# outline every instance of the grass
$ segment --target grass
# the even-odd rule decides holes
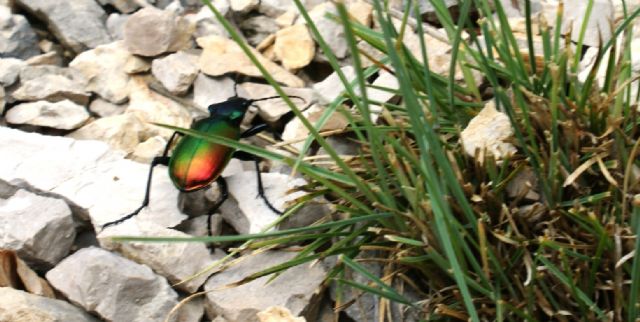
[[[299,0],[294,0],[313,37],[344,84],[344,94],[329,105],[316,125],[307,120],[253,55],[233,27],[205,0],[209,7],[310,132],[301,153],[295,158],[242,143],[173,127],[167,127],[286,164],[310,180],[305,189],[314,195],[323,195],[335,205],[336,213],[309,227],[253,235],[198,238],[189,241],[246,241],[236,252],[296,243],[302,249],[293,261],[247,277],[239,284],[292,267],[335,256],[337,260],[326,281],[337,285],[337,310],[344,309],[356,300],[349,288],[374,295],[379,303],[375,316],[378,321],[391,321],[392,302],[401,304],[425,321],[455,320],[488,321],[576,321],[595,320],[636,321],[640,315],[640,260],[634,254],[640,253],[639,140],[636,83],[630,66],[632,25],[640,10],[625,11],[625,18],[615,24],[615,36],[603,45],[585,81],[578,80],[577,71],[587,23],[581,25],[579,42],[573,46],[561,32],[543,23],[534,31],[529,1],[525,1],[527,49],[519,47],[500,1],[492,7],[487,0],[461,1],[459,18],[455,21],[441,0],[431,1],[452,47],[449,75],[439,75],[431,71],[422,23],[416,7],[408,6],[397,19],[383,1],[372,1],[377,28],[373,29],[351,20],[343,3],[336,2],[337,14],[333,16],[344,28],[357,78],[350,82],[340,71],[340,65]],[[481,159],[467,156],[460,141],[460,132],[490,99],[507,115],[514,131],[513,143],[518,152],[503,161],[487,154]],[[347,131],[360,147],[356,158],[343,159],[318,130],[333,113],[341,113],[350,121]],[[397,97],[389,103],[370,101],[366,91],[374,88],[367,82],[383,69],[394,73],[400,89],[383,88]],[[525,172],[536,178],[528,189],[539,195],[535,199],[509,194],[508,185]],[[324,148],[332,162],[331,168],[321,167],[305,157],[313,142]],[[383,57],[364,69],[358,42],[368,43]],[[413,53],[404,45],[404,35],[410,31],[413,23],[420,39],[420,53]],[[601,65],[606,70],[602,86],[595,77]],[[289,216],[311,198],[302,199],[284,215]],[[373,110],[381,110],[379,122],[373,122],[370,117]],[[534,52],[534,39],[541,41],[543,52]],[[478,22],[469,20],[471,10],[480,14]],[[453,78],[457,68],[463,76],[462,82]],[[563,11],[560,5],[555,25],[562,19]],[[372,264],[379,268],[377,275],[367,268]],[[478,83],[473,73],[481,73],[483,82]]]

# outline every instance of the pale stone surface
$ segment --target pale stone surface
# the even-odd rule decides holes
[[[17,81],[20,71],[24,66],[26,64],[23,60],[15,58],[0,58],[0,85],[5,86],[9,86],[13,84]]]
[[[193,31],[191,25],[184,19],[171,12],[159,10],[153,7],[147,7],[131,15],[125,24],[124,29],[124,41],[126,46],[131,53],[138,55],[150,57],[158,55],[167,52],[173,52],[188,46],[190,40],[190,36]]]
[[[189,89],[199,72],[197,64],[198,56],[181,51],[178,52],[159,59],[155,59],[152,64],[152,73],[162,84],[167,90],[176,95],[184,95]]]
[[[86,80],[76,77],[69,77],[59,74],[46,74],[26,80],[21,72],[21,85],[12,93],[12,97],[17,100],[26,101],[32,101],[45,100],[55,102],[67,99],[84,106],[88,103],[90,95],[85,90]]]
[[[610,23],[614,18],[615,10],[613,4],[608,0],[594,0],[591,14],[588,21],[584,39],[584,45],[591,46],[600,46],[600,34],[602,39],[602,44],[606,43],[612,36],[612,32]],[[571,41],[578,42],[583,22],[586,16],[586,10],[588,5],[588,1],[566,1],[564,4],[564,13],[561,27],[561,33],[565,34],[571,31]],[[553,24],[555,22],[558,2],[554,1],[546,1],[542,3],[543,8],[543,12],[548,22]]]
[[[277,59],[281,61],[283,66],[289,70],[295,70],[307,66],[312,60],[315,54],[315,44],[310,34],[305,25],[294,25],[282,29],[277,32],[274,47],[274,52]]]
[[[0,86],[0,115],[3,115],[5,107],[6,102],[5,93],[4,87]]]
[[[7,199],[0,199],[0,248],[15,250],[19,256],[33,266],[48,268],[59,262],[70,250],[76,234],[75,227],[71,211],[65,202],[60,199],[39,196],[24,190],[18,190],[14,195]]]
[[[260,322],[306,322],[306,319],[303,317],[296,317],[292,315],[290,310],[285,307],[279,306],[271,306],[257,313],[257,316]]]
[[[276,18],[275,21],[278,26],[278,27],[283,28],[291,26],[294,22],[295,20],[298,16],[296,11],[292,9],[290,9]]]
[[[124,14],[113,13],[109,15],[106,21],[106,26],[109,33],[111,37],[114,41],[123,40],[124,38],[124,26],[128,19],[130,15]]]
[[[282,263],[293,258],[296,254],[292,252],[274,251],[266,251],[266,252],[254,255],[245,255],[241,262],[211,277],[205,284],[205,290],[208,291],[206,309],[211,316],[220,315],[229,321],[258,322],[257,313],[273,306],[279,306],[287,308],[294,316],[300,315],[310,305],[318,300],[318,289],[325,277],[325,270],[319,262],[315,265],[305,264],[288,269],[272,281],[266,283],[272,276],[265,276],[237,287],[229,288],[224,288],[224,285],[238,281],[254,273]]]
[[[89,106],[89,110],[94,113],[101,117],[105,117],[118,115],[123,113],[126,109],[126,105],[120,105],[114,104],[101,98],[97,98],[91,102]]]
[[[275,122],[282,116],[290,111],[289,106],[280,98],[265,100],[254,103],[258,106],[258,112],[261,118],[267,122]],[[248,94],[247,96],[252,99],[257,99],[267,97],[277,96],[277,93],[272,86],[258,83],[245,82],[240,85]],[[312,89],[304,88],[282,87],[282,88],[286,94],[301,97],[303,100],[296,98],[290,98],[300,109],[314,101],[314,93]]]
[[[84,52],[79,55],[70,63],[70,67],[80,72],[88,81],[86,89],[113,103],[120,104],[127,100],[129,93],[130,72],[142,71],[148,69],[148,63],[141,59],[129,53],[121,40],[112,43],[96,47],[95,49]]]
[[[260,2],[259,0],[229,0],[231,10],[241,13],[246,13],[256,8]]]
[[[480,157],[479,160],[483,161],[484,152],[490,154],[499,160],[516,153],[516,148],[510,143],[506,141],[513,136],[513,129],[507,115],[496,110],[495,103],[491,101],[485,105],[482,111],[470,121],[467,127],[461,133],[461,140],[464,146],[465,151],[470,157],[475,157],[477,149]]]
[[[316,94],[319,103],[324,104],[329,104],[335,100],[344,90],[344,85],[335,71],[322,81],[313,85],[312,87]],[[353,67],[349,65],[341,68],[341,70],[348,82],[352,82],[356,77],[355,71]]]
[[[356,0],[348,5],[348,12],[356,21],[365,26],[371,26],[373,18],[373,6],[365,1],[360,0]]]
[[[228,98],[234,96],[234,81],[229,77],[224,76],[220,77],[210,77],[202,73],[200,73],[196,78],[194,82],[194,104],[204,112],[208,113],[207,107],[211,104],[225,101]],[[240,92],[244,89],[239,85],[236,89]],[[244,97],[243,93],[239,93],[238,93],[240,97]]]
[[[110,240],[110,236],[119,236],[176,237],[186,238],[190,236],[179,231],[146,222],[141,224],[125,224],[116,226],[98,235],[101,246],[107,249],[116,251],[135,262],[149,266],[157,273],[165,277],[172,284],[178,283],[198,273],[213,264],[214,260],[205,244],[201,243],[174,242],[170,243],[126,242],[115,242]],[[191,293],[195,292],[205,281],[210,274],[209,272],[187,282],[179,284],[175,288]]]
[[[195,14],[188,14],[184,16],[195,28],[193,35],[196,38],[212,35],[217,35],[225,37],[229,36],[227,31],[215,17],[212,11],[208,7],[204,6]],[[229,5],[227,0],[218,0],[213,2],[214,5],[223,16],[229,11]]]
[[[67,136],[72,138],[83,140],[99,140],[109,144],[112,148],[122,150],[129,153],[134,151],[136,146],[151,136],[155,131],[142,122],[139,117],[131,113],[125,113],[125,114],[103,117],[92,122],[86,125]]]
[[[7,287],[0,287],[0,321],[25,322],[34,321],[38,321],[42,322],[47,321],[84,322],[99,322],[99,320],[79,308],[64,301],[44,297]]]
[[[39,101],[27,103],[23,103],[15,106],[8,111],[6,115],[7,122],[11,124],[24,124],[47,127],[66,130],[70,130],[78,128],[89,119],[89,114],[84,107],[66,99],[65,100],[53,103],[46,101]]]
[[[285,128],[281,138],[285,141],[291,141],[295,142],[290,145],[300,150],[309,134],[309,131],[302,123],[299,118],[295,118],[285,125]],[[335,111],[329,118],[325,124],[321,127],[319,131],[343,130],[348,124],[348,122],[343,115]],[[314,105],[303,112],[311,124],[315,124],[320,118],[324,111],[324,108],[318,105]]]
[[[63,66],[63,59],[61,55],[56,51],[50,51],[43,54],[38,55],[30,58],[25,61],[28,65],[34,66],[43,65],[48,65]]]
[[[212,36],[202,37],[197,39],[198,45],[204,49],[199,59],[199,65],[202,72],[211,76],[220,76],[228,73],[235,72],[249,76],[258,77],[263,77],[260,72],[242,50],[234,41],[218,36]],[[276,81],[280,82],[292,87],[300,87],[304,86],[304,82],[299,78],[278,65],[265,58],[256,50],[252,49],[253,54],[257,57],[258,61],[262,64]]]
[[[138,0],[96,0],[102,5],[111,5],[117,9],[119,11],[123,13],[130,13],[134,11],[139,8],[142,1]]]
[[[328,3],[323,3],[315,7],[309,12],[309,16],[316,26],[320,34],[334,54],[339,59],[346,58],[348,51],[348,47],[344,33],[344,29],[342,25],[325,15],[329,14],[338,16],[337,10],[333,3],[327,2]]]
[[[109,321],[163,321],[170,311],[177,303],[177,295],[164,278],[154,274],[149,267],[131,261],[99,248],[89,247],[80,250],[65,259],[53,269],[47,272],[46,277],[53,287],[65,295],[69,300]]]
[[[42,20],[49,26],[49,30],[63,43],[77,53],[83,52],[88,49],[97,47],[99,45],[108,43],[112,40],[105,27],[104,22],[106,18],[106,14],[102,8],[93,0],[68,0],[62,1],[40,0],[16,0],[17,4]]]
[[[13,57],[25,59],[41,54],[38,46],[38,40],[35,33],[24,16],[10,13],[12,12],[8,7],[0,6],[0,57]]]
[[[133,152],[132,159],[139,162],[144,163],[150,163],[154,157],[162,155],[163,152],[167,143],[167,140],[160,136],[154,136],[138,144],[135,148]]]

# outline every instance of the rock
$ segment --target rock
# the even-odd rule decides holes
[[[210,77],[200,73],[196,78],[194,84],[194,98],[193,100],[195,105],[208,114],[208,110],[207,107],[211,104],[224,101],[228,98],[234,96],[234,90],[235,82],[230,77]],[[237,90],[240,91],[243,89],[240,85]],[[242,97],[245,95],[238,95]]]
[[[195,26],[195,30],[193,34],[194,38],[204,37],[210,35],[217,35],[228,38],[229,34],[219,21],[215,17],[212,11],[207,6],[203,6],[196,14],[188,14],[184,16],[191,24]],[[222,15],[226,15],[229,10],[229,4],[227,0],[223,0],[214,2],[213,4]]]
[[[109,144],[112,148],[122,150],[128,153],[133,152],[138,145],[150,137],[154,135],[154,130],[149,128],[146,124],[143,123],[139,117],[131,113],[104,117],[96,120],[86,125],[74,132],[68,135],[68,137],[80,140],[99,140]]]
[[[482,162],[484,159],[485,152],[493,156],[498,160],[502,159],[513,154],[517,151],[515,147],[507,141],[513,136],[513,129],[507,115],[496,110],[495,103],[491,101],[485,105],[481,112],[473,118],[461,133],[461,139],[465,152],[472,157],[476,157],[476,151],[479,155],[478,160]]]
[[[124,29],[124,41],[127,48],[133,54],[150,57],[156,56],[168,52],[173,52],[188,46],[191,33],[193,32],[192,28],[186,20],[170,12],[161,10],[151,7],[147,7],[131,15],[125,24]]]
[[[97,98],[91,102],[89,106],[89,110],[94,113],[101,117],[105,117],[118,115],[123,113],[126,108],[126,105],[118,105],[102,99],[101,98]]]
[[[297,12],[295,10],[291,9],[280,15],[275,19],[275,21],[279,28],[283,28],[287,27],[292,26],[298,16]]]
[[[302,123],[299,118],[296,117],[287,124],[282,134],[282,139],[285,141],[291,141],[296,142],[290,145],[300,150],[302,148],[306,139],[309,135],[309,131]],[[348,124],[348,120],[341,114],[337,112],[334,112],[323,126],[318,131],[328,131],[345,129]],[[315,124],[324,112],[324,109],[318,105],[314,105],[303,112],[311,124]]]
[[[12,93],[12,97],[16,100],[23,101],[33,101],[46,100],[52,102],[61,101],[67,99],[83,106],[87,105],[90,95],[84,89],[87,81],[79,75],[72,75],[68,69],[58,68],[49,68],[53,66],[36,66],[29,69],[23,69],[20,74],[21,82],[20,86]]]
[[[41,0],[16,0],[16,3],[33,15],[44,21],[49,26],[49,30],[66,46],[75,52],[80,53],[88,49],[111,42],[111,38],[106,29],[104,23],[106,15],[103,9],[93,0],[63,0],[59,1]]]
[[[306,322],[306,319],[303,317],[296,317],[292,315],[290,311],[286,307],[276,306],[271,306],[264,310],[257,313],[257,316],[260,322]]]
[[[0,287],[10,287],[16,289],[23,290],[35,295],[39,295],[45,297],[52,298],[52,299],[56,297],[53,289],[46,280],[38,276],[38,274],[33,270],[17,255],[15,251],[4,249],[0,249]]]
[[[396,76],[386,71],[381,70],[378,77],[373,81],[372,85],[378,88],[370,87],[366,87],[367,99],[371,102],[375,102],[386,103],[394,97],[399,89],[399,85]],[[370,117],[372,122],[376,122],[383,108],[375,103],[368,105],[371,113]],[[360,89],[358,86],[355,91],[360,95]],[[389,90],[378,89],[379,88],[385,88]]]
[[[259,0],[231,0],[229,1],[231,10],[241,13],[248,13],[248,12],[253,10],[257,7],[260,2]]]
[[[293,1],[287,0],[261,0],[258,8],[259,12],[269,17],[276,18],[281,15],[288,11],[298,12],[297,7]],[[300,0],[301,4],[308,10],[319,4],[324,2],[324,0]]]
[[[68,66],[78,71],[85,76],[88,81],[86,89],[113,103],[119,104],[124,102],[128,99],[129,91],[130,73],[147,70],[149,65],[143,60],[130,54],[126,49],[122,41],[117,41],[112,43],[96,47],[95,49],[84,52],[77,56]]]
[[[192,218],[186,220],[175,228],[191,236],[203,237],[211,235],[212,236],[216,236],[220,235],[223,219],[220,214],[213,214],[211,218],[211,223],[212,231],[210,235],[207,231],[207,220],[209,220],[209,215],[204,215]]]
[[[66,99],[65,100],[53,103],[45,101],[39,101],[28,103],[19,104],[10,109],[6,115],[7,122],[11,124],[25,124],[37,126],[41,126],[65,130],[70,130],[77,129],[89,119],[89,114],[84,107]]]
[[[33,66],[44,65],[48,65],[63,66],[63,59],[58,52],[54,51],[50,51],[40,55],[34,56],[26,60],[26,64]]]
[[[254,47],[261,43],[267,38],[271,35],[275,34],[279,29],[277,24],[275,20],[266,16],[260,15],[256,16],[248,17],[239,22],[239,27],[243,32],[246,36],[247,42]]]
[[[189,89],[199,72],[197,64],[198,56],[181,51],[159,59],[155,59],[152,64],[152,74],[161,82],[164,87],[172,93],[180,96],[185,94]]]
[[[195,297],[197,298],[192,298],[182,306],[181,306],[176,314],[177,316],[177,321],[182,322],[196,322],[207,321],[203,319],[205,311],[204,308],[204,301],[203,297]]]
[[[133,152],[132,159],[138,162],[145,163],[151,163],[154,157],[162,155],[163,152],[167,143],[167,140],[160,136],[154,136],[138,144],[135,148]]]
[[[4,86],[8,86],[13,85],[17,81],[20,70],[27,64],[22,60],[14,58],[0,58],[0,85]]]
[[[77,322],[99,322],[99,320],[82,310],[64,301],[60,300],[43,297],[7,287],[0,287],[0,321],[12,321],[16,322],[39,321],[54,321]]]
[[[111,13],[108,17],[105,24],[110,35],[112,39],[116,41],[124,39],[124,26],[130,16],[127,14]]]
[[[102,6],[106,5],[110,5],[112,6],[122,13],[130,13],[134,11],[140,7],[140,1],[134,0],[97,0]]]
[[[342,25],[327,16],[326,14],[338,16],[337,10],[333,3],[327,2],[316,6],[309,12],[309,16],[316,26],[320,34],[335,56],[339,59],[345,58],[348,53],[348,47],[344,33],[344,29]]]
[[[507,185],[506,189],[507,193],[510,198],[523,198],[529,201],[540,201],[540,194],[536,190],[538,186],[538,181],[536,176],[534,172],[530,168],[526,168],[519,172]]]
[[[213,264],[214,260],[204,243],[188,243],[184,242],[160,243],[138,242],[114,242],[110,240],[111,236],[179,237],[185,238],[190,236],[179,231],[152,224],[147,222],[142,225],[119,225],[105,231],[98,235],[101,246],[107,249],[117,251],[127,258],[150,267],[157,273],[166,278],[179,289],[191,293],[195,293],[211,273],[207,273],[183,283],[179,283],[202,271]]]
[[[426,15],[435,16],[436,11],[430,0],[419,0],[417,2],[420,14],[424,16]],[[451,8],[449,7],[455,6],[459,4],[457,0],[444,0],[444,4],[446,8]],[[402,0],[402,8],[396,8],[401,10],[405,12],[408,0]],[[434,16],[433,19],[437,19]]]
[[[47,280],[73,303],[97,314],[102,318],[111,321],[162,321],[167,317],[169,312],[177,303],[177,294],[171,288],[165,279],[153,274],[150,268],[121,257],[100,248],[91,247],[82,249],[66,258],[46,274]]]
[[[0,86],[0,116],[2,116],[4,115],[5,105],[6,105],[5,92],[4,87]]]
[[[59,199],[41,196],[19,189],[14,195],[7,199],[0,199],[0,223],[2,239],[0,241],[0,248],[15,250],[19,256],[31,265],[43,268],[48,268],[59,262],[71,249],[76,233],[71,211],[65,202]]]
[[[373,18],[373,6],[365,1],[359,0],[354,1],[348,4],[348,9],[349,15],[353,17],[356,21],[365,26],[371,26]]]
[[[199,38],[195,41],[204,49],[199,59],[199,65],[202,72],[211,76],[220,76],[229,73],[234,72],[249,76],[258,77],[262,77],[262,75],[237,44],[231,40],[218,36],[213,35]],[[275,80],[292,87],[300,87],[304,86],[304,82],[299,78],[287,71],[283,68],[265,58],[259,53],[256,50],[252,49],[253,54],[257,57],[258,61],[263,65]]]
[[[4,58],[11,57],[26,59],[40,54],[40,50],[38,46],[38,40],[35,33],[24,16],[10,13],[12,12],[8,7],[0,6],[0,57]]]
[[[253,273],[272,267],[292,259],[296,254],[291,252],[277,251],[268,251],[253,255],[245,255],[242,261],[211,277],[206,283],[204,288],[207,293],[206,309],[210,316],[221,315],[229,321],[258,322],[257,313],[273,306],[286,307],[294,317],[304,312],[319,299],[319,289],[325,277],[325,271],[321,264],[312,265],[308,264],[293,267],[283,272],[271,282],[267,283],[272,276],[265,276],[239,286],[230,288],[223,288],[228,284],[239,281]],[[314,321],[316,317],[308,316],[309,321]]]
[[[307,66],[312,60],[315,54],[315,44],[310,34],[305,25],[294,25],[280,30],[276,34],[276,38],[274,46],[274,51],[277,59],[281,61],[283,66],[289,70],[295,70]]]
[[[280,119],[280,117],[290,111],[289,106],[280,98],[275,98],[254,103],[258,106],[258,111],[261,118],[267,122],[275,122]],[[248,97],[252,99],[264,98],[265,97],[277,96],[277,93],[272,86],[256,83],[246,82],[241,84],[241,87],[248,93]],[[298,106],[304,104],[306,105],[313,102],[314,93],[312,89],[306,88],[283,87],[284,92],[288,95],[300,96],[304,101],[295,98],[291,98],[292,102]]]
[[[324,104],[329,104],[335,100],[344,90],[344,86],[337,73],[334,72],[322,81],[313,85],[313,88],[316,94],[319,103]],[[355,80],[356,76],[355,71],[353,67],[349,65],[341,68],[342,72],[345,76],[348,82]]]
[[[68,138],[47,136],[0,127],[0,153],[3,157],[3,165],[0,169],[0,179],[9,182],[17,181],[24,182],[36,189],[64,197],[69,203],[74,205],[74,214],[91,220],[96,230],[100,230],[102,225],[122,217],[140,206],[145,190],[149,169],[149,165],[123,159],[124,152],[110,150],[107,144],[96,141],[75,140]],[[178,193],[168,177],[166,167],[159,166],[155,168],[151,191],[151,199],[149,207],[144,208],[133,220],[142,222],[147,221],[167,227],[172,227],[184,220],[185,216],[178,211],[177,204]],[[45,159],[47,166],[42,166]]]
[[[241,212],[232,211],[227,207],[221,207],[220,212],[225,220],[241,234],[248,234],[259,233],[280,217],[268,207],[263,199],[258,194],[257,176],[255,171],[246,171],[241,173],[226,177],[230,197],[234,199]],[[303,193],[297,193],[287,194],[289,190],[297,186],[301,186],[307,182],[302,179],[291,179],[289,175],[276,173],[261,173],[265,196],[274,207],[279,210],[284,211],[286,206],[286,202],[302,195]]]
[[[610,23],[614,20],[615,9],[611,1],[605,0],[594,0],[592,9],[585,33],[583,44],[587,46],[598,46],[605,43],[610,40],[612,36],[612,32]],[[581,29],[586,13],[588,2],[580,1],[569,1],[564,4],[564,14],[562,18],[561,33],[565,34],[571,31],[571,40],[576,43],[579,39]],[[547,1],[543,3],[543,12],[547,21],[553,23],[556,21],[557,1]]]

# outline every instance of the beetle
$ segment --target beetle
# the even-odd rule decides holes
[[[264,194],[258,158],[248,153],[202,139],[187,135],[180,138],[170,157],[169,152],[172,143],[180,133],[174,132],[167,143],[161,156],[155,157],[151,162],[146,186],[145,195],[141,206],[128,215],[102,225],[102,229],[119,224],[135,216],[149,204],[151,182],[154,168],[158,165],[168,166],[169,176],[175,187],[183,192],[190,192],[205,188],[214,181],[218,184],[221,196],[219,201],[210,210],[209,215],[219,208],[228,197],[227,183],[221,174],[231,158],[254,162],[257,174],[258,194],[273,213],[283,214],[271,204]],[[255,102],[278,98],[281,96],[274,96],[255,99],[247,99],[238,96],[236,90],[237,82],[234,86],[234,95],[223,102],[208,105],[209,116],[194,122],[190,128],[195,131],[222,136],[232,140],[238,140],[253,136],[263,131],[268,127],[266,123],[256,125],[244,131],[240,129],[241,123],[249,107]],[[293,113],[289,112],[282,118],[289,119],[293,117]],[[289,98],[297,98],[305,101],[301,97],[290,95]]]

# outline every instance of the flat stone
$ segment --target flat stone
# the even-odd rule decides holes
[[[592,9],[585,33],[583,44],[587,46],[599,46],[610,40],[612,36],[612,32],[610,22],[614,20],[615,9],[611,1],[605,0],[594,0]],[[583,22],[585,18],[588,1],[567,1],[564,5],[564,14],[562,18],[561,33],[565,34],[571,31],[571,41],[578,42]],[[557,1],[547,1],[543,3],[543,12],[548,22],[553,23],[556,21]]]
[[[290,145],[300,150],[302,148],[306,139],[309,135],[309,131],[302,123],[299,118],[296,117],[287,124],[282,134],[282,139],[285,141],[290,141],[295,142]],[[324,131],[341,130],[345,129],[348,124],[348,122],[344,116],[338,112],[334,112],[319,130],[320,131]],[[318,105],[314,105],[303,112],[311,124],[315,124],[320,118],[324,112],[324,108]]]
[[[310,34],[305,25],[294,25],[282,29],[277,32],[274,46],[274,50],[276,58],[281,61],[283,66],[289,70],[295,70],[306,66],[312,61],[315,54],[315,44]]]
[[[42,278],[24,261],[19,257],[15,251],[6,249],[0,249],[0,284],[3,287],[10,287],[19,290],[23,290],[32,294],[54,299],[56,296],[53,289],[46,280]]]
[[[257,316],[260,322],[306,322],[306,319],[303,317],[296,317],[292,315],[290,310],[285,307],[277,306],[271,306],[262,311],[258,312]]]
[[[516,148],[508,141],[513,135],[514,131],[507,115],[496,110],[495,103],[491,101],[485,105],[481,112],[473,118],[461,133],[461,140],[463,144],[465,152],[472,157],[476,157],[476,152],[478,152],[480,161],[484,160],[485,153],[491,154],[498,160],[502,159],[516,152]]]
[[[320,34],[334,54],[339,60],[346,57],[348,53],[348,47],[344,33],[344,29],[342,25],[327,16],[326,14],[338,16],[337,10],[334,4],[326,2],[318,5],[309,12],[309,16],[316,26]]]
[[[0,239],[0,248],[15,250],[19,256],[31,265],[43,268],[48,268],[59,262],[71,249],[76,233],[71,211],[65,202],[59,199],[44,197],[19,189],[14,195],[7,199],[0,199],[0,227],[2,239]]]
[[[0,153],[3,157],[3,165],[0,169],[0,179],[9,182],[17,181],[26,183],[36,189],[59,195],[75,205],[78,211],[77,215],[91,220],[97,232],[103,224],[118,219],[139,207],[142,202],[150,165],[139,163],[124,159],[124,152],[110,149],[106,143],[95,141],[74,140],[70,138],[46,136],[34,133],[28,133],[0,126]],[[175,226],[186,218],[177,208],[178,193],[168,177],[166,167],[159,166],[155,169],[151,189],[152,193],[149,207],[144,208],[133,220],[142,222],[146,221],[167,227]],[[42,166],[42,160],[46,160],[47,167]]]
[[[121,150],[129,153],[133,152],[138,145],[148,138],[154,135],[155,131],[141,121],[139,117],[131,113],[117,115],[104,117],[96,120],[86,125],[74,132],[68,135],[68,137],[80,140],[98,140],[109,144],[112,148]]]
[[[92,312],[109,321],[162,321],[167,317],[169,312],[177,303],[177,295],[164,278],[154,274],[149,267],[131,261],[99,248],[89,247],[80,250],[65,259],[53,269],[47,272],[46,277],[53,287],[65,295],[71,302]]]
[[[96,47],[95,49],[86,51],[77,56],[69,65],[73,69],[78,71],[85,76],[88,81],[86,89],[113,103],[119,104],[124,102],[128,99],[131,76],[127,73],[146,70],[150,66],[147,62],[129,53],[121,40],[112,43]]]
[[[26,59],[40,54],[40,50],[38,46],[38,40],[35,33],[24,16],[16,14],[12,14],[10,9],[4,6],[0,6],[0,58],[12,57]]]
[[[226,100],[230,97],[234,96],[234,86],[235,82],[229,77],[224,76],[222,77],[210,77],[202,73],[199,73],[194,82],[194,104],[204,112],[208,114],[208,106],[214,103],[222,102]],[[240,91],[244,89],[240,86],[236,89]],[[244,97],[244,94],[239,96]]]
[[[291,9],[278,16],[275,20],[276,24],[281,28],[292,26],[298,16],[297,11]]]
[[[130,13],[134,11],[140,7],[140,5],[141,1],[133,0],[97,0],[99,4],[103,5],[102,6],[106,5],[110,5],[112,6],[122,13]]]
[[[267,122],[276,122],[282,116],[290,111],[289,106],[280,98],[275,98],[254,103],[258,106],[258,112],[261,118]],[[248,94],[247,96],[252,99],[257,99],[267,97],[277,96],[277,93],[272,86],[258,83],[245,82],[240,85]],[[295,98],[291,98],[292,102],[302,109],[302,105],[307,105],[314,101],[314,91],[308,88],[304,88],[282,87],[282,88],[287,95],[291,95],[300,97],[305,101]]]
[[[324,104],[329,104],[335,100],[344,90],[344,86],[337,73],[334,72],[320,82],[313,85],[314,90],[319,103]],[[355,71],[353,67],[349,65],[341,68],[342,73],[344,74],[346,78],[349,82],[353,81],[356,77]]]
[[[51,51],[32,57],[26,60],[26,64],[33,66],[44,65],[48,65],[63,66],[63,59],[61,55],[56,51]]]
[[[16,100],[23,101],[33,101],[46,100],[52,102],[61,101],[67,99],[83,106],[87,105],[90,95],[85,90],[86,80],[78,75],[71,75],[67,69],[57,68],[59,69],[52,69],[47,66],[36,66],[41,68],[37,68],[33,67],[29,70],[35,71],[34,75],[30,75],[24,71],[20,73],[21,83],[19,87],[12,93],[12,97]],[[60,70],[63,72],[56,72]]]
[[[174,52],[187,46],[189,42],[191,33],[193,32],[192,28],[186,20],[168,11],[164,11],[151,7],[147,7],[138,11],[129,17],[124,27],[124,41],[126,46],[131,53],[138,55],[150,57],[156,56],[168,52]]]
[[[64,301],[31,294],[26,292],[7,287],[0,287],[0,321],[26,322],[31,321],[54,321],[77,322],[99,322],[100,320],[94,317],[77,307]]]
[[[259,322],[257,313],[273,306],[279,306],[288,309],[294,317],[301,314],[311,305],[319,300],[318,291],[325,276],[325,270],[319,262],[315,265],[305,264],[293,267],[283,272],[273,280],[269,281],[272,276],[265,276],[239,286],[230,288],[223,288],[228,284],[239,281],[253,273],[275,266],[293,258],[296,254],[292,252],[276,251],[268,251],[253,255],[245,255],[242,261],[211,277],[206,283],[204,288],[207,293],[206,309],[210,316],[220,315],[228,321]]]
[[[11,124],[23,124],[48,127],[65,130],[72,130],[78,128],[88,120],[90,116],[84,107],[69,100],[65,100],[53,103],[46,101],[41,101],[19,104],[10,109],[6,115],[7,122]]]
[[[195,30],[193,34],[194,39],[210,35],[218,35],[227,38],[229,34],[219,21],[215,17],[213,13],[207,6],[203,6],[196,14],[186,14],[185,17],[191,24],[195,26]],[[222,15],[226,15],[229,10],[229,3],[225,0],[220,0],[216,1],[213,1],[213,4]]]
[[[115,104],[100,98],[96,98],[90,103],[89,108],[91,112],[96,114],[101,117],[105,117],[118,115],[123,113],[126,109],[126,105],[121,105]]]
[[[262,43],[266,39],[277,32],[279,28],[275,20],[275,19],[262,15],[255,16],[249,16],[239,22],[238,26],[243,32],[246,36],[247,42],[251,45],[255,47]]]
[[[373,18],[373,6],[365,1],[360,0],[356,0],[348,4],[348,9],[349,15],[353,17],[356,21],[365,26],[371,26]]]
[[[4,87],[1,87],[0,85],[0,115],[3,115],[5,109],[6,101],[5,96],[5,92]]]
[[[63,0],[59,1],[41,0],[15,0],[18,5],[43,21],[49,26],[49,30],[66,46],[75,52],[80,53],[88,49],[111,42],[111,38],[106,29],[104,22],[106,19],[106,14],[102,8],[93,0]]]
[[[231,10],[241,13],[246,13],[256,8],[260,2],[259,0],[231,0],[229,1]]]
[[[197,63],[199,57],[182,51],[178,52],[159,59],[155,59],[152,64],[152,74],[161,82],[164,87],[172,93],[180,96],[185,94],[188,90],[197,76],[199,71]]]
[[[198,45],[204,49],[199,59],[199,65],[202,72],[211,76],[220,76],[229,73],[234,72],[249,76],[258,77],[263,77],[260,72],[236,43],[231,40],[219,36],[211,35],[213,36],[202,37],[197,39]],[[278,65],[267,59],[254,49],[251,50],[258,60],[267,70],[275,80],[292,87],[300,87],[304,86],[304,82],[299,78]]]
[[[153,136],[137,145],[134,150],[131,158],[137,162],[146,163],[151,163],[154,157],[162,155],[163,152],[167,143],[167,140],[160,136]]]
[[[27,64],[23,60],[15,58],[0,58],[0,85],[4,86],[8,86],[12,85],[17,81],[20,70]]]
[[[124,38],[124,26],[131,15],[128,14],[111,13],[108,17],[105,23],[108,31],[111,37],[114,41],[123,40]]]

